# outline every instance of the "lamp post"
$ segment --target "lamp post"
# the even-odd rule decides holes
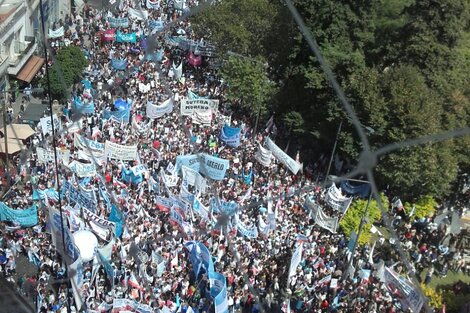
[[[365,210],[360,222],[357,235],[352,248],[351,255],[346,268],[342,276],[342,280],[346,279],[353,262],[354,256],[357,246],[357,244],[364,226],[370,203],[372,196],[372,190],[370,187],[368,199],[365,209]],[[365,183],[370,185],[371,183],[369,181],[357,179],[347,178],[338,177],[333,175],[330,175],[326,177],[334,183],[340,181],[346,180],[347,181],[351,181]]]

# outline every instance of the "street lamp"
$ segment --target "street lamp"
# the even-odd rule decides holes
[[[366,215],[367,217],[368,210],[372,196],[372,188],[369,189],[369,194],[368,199],[363,216],[361,218],[357,235],[355,240],[353,246],[351,253],[351,256],[348,262],[346,269],[343,273],[342,277],[343,281],[345,279],[349,273],[350,268],[352,265],[354,256],[359,238],[366,220]],[[338,177],[333,175],[331,175],[327,176],[327,180],[328,179],[334,183],[346,180],[344,181],[349,181],[365,183],[371,185],[369,181],[358,179]]]

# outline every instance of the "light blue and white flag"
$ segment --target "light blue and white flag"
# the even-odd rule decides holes
[[[205,154],[203,154],[201,158],[201,165],[200,172],[205,175],[211,179],[216,180],[220,180],[224,179],[226,171],[229,167],[229,160],[227,160],[212,156]]]
[[[80,98],[76,96],[74,99],[74,104],[75,110],[83,114],[93,114],[95,111],[95,106],[93,101],[92,101],[88,103],[83,103],[80,99]]]
[[[210,285],[210,293],[214,301],[215,313],[228,313],[228,302],[227,297],[226,280],[224,276],[220,273],[216,272],[209,272],[208,274]]]

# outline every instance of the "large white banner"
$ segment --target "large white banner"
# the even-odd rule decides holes
[[[74,134],[74,143],[75,147],[79,148],[86,151],[92,150],[100,153],[103,154],[104,152],[105,145],[102,143],[92,140],[89,139],[78,134]]]
[[[53,162],[54,160],[54,152],[49,150],[48,150],[38,147],[36,149],[38,160],[39,162],[46,163],[49,161]],[[66,166],[69,162],[70,152],[69,150],[64,150],[56,149],[57,153],[58,160],[62,162],[63,165],[64,163]]]
[[[146,110],[147,117],[151,118],[152,119],[159,118],[168,113],[172,113],[174,104],[173,99],[173,97],[168,99],[161,104],[160,105],[156,105],[150,102],[147,103]]]
[[[106,141],[105,146],[105,153],[108,158],[126,161],[135,160],[137,157],[137,146],[127,146],[121,145],[108,141]]]
[[[64,28],[63,26],[55,30],[49,29],[48,36],[51,39],[58,38],[64,36]]]
[[[259,144],[258,149],[256,153],[255,158],[258,162],[264,166],[268,167],[271,165],[272,153],[271,151],[264,148]]]
[[[394,295],[398,298],[402,305],[405,311],[409,309],[415,313],[419,313],[421,309],[424,304],[424,299],[419,293],[418,289],[391,269],[385,266],[384,279],[385,277],[385,284],[392,295]]]
[[[97,164],[101,166],[105,165],[107,162],[106,154],[102,153],[84,150],[78,150],[77,152],[77,156],[79,160],[83,160],[88,161],[94,164],[96,163]]]
[[[266,141],[267,148],[272,151],[273,155],[277,159],[287,167],[292,173],[297,174],[301,167],[301,164],[294,160],[281,149],[269,138],[267,138]]]
[[[341,190],[337,188],[335,184],[333,183],[331,187],[328,189],[325,200],[332,208],[344,214],[345,214],[349,207],[352,201],[352,197],[347,197],[342,195]]]
[[[44,117],[40,119],[40,123],[42,131],[44,135],[51,134],[52,136],[52,128],[51,119],[49,115],[48,117]],[[54,125],[54,129],[56,133],[60,131],[62,128],[61,122],[59,118],[58,118],[56,114],[54,114],[53,117]]]
[[[214,112],[218,111],[219,100],[205,99],[196,99],[192,100],[188,99],[182,99],[181,104],[181,114],[187,116],[192,116],[195,112],[202,113],[211,110]]]

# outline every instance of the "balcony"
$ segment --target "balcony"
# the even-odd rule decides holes
[[[16,44],[15,51],[17,51],[20,53],[10,56],[9,68],[8,69],[8,74],[13,75],[17,75],[21,69],[34,53],[38,47],[34,39],[33,41],[25,43],[17,42]]]
[[[9,57],[8,55],[4,55],[0,54],[0,77],[3,77],[7,71],[7,69],[10,63],[9,62]]]
[[[23,7],[7,18],[0,26],[0,39],[3,39],[9,37],[14,31],[14,26],[20,19],[24,18],[24,16],[27,10],[24,6]]]

